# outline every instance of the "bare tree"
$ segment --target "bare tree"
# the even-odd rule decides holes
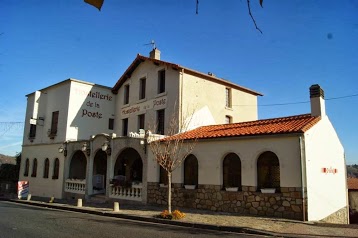
[[[154,136],[149,135],[148,137],[149,145],[150,149],[153,154],[154,159],[166,172],[167,177],[168,181],[168,191],[167,195],[168,203],[168,212],[171,213],[171,203],[172,197],[171,190],[172,173],[185,159],[193,150],[196,144],[196,139],[187,140],[183,137],[177,132],[182,132],[186,131],[190,123],[191,119],[183,120],[179,120],[179,118],[175,116],[176,114],[174,113],[169,120],[169,124],[166,128],[166,135],[158,139],[158,136],[152,135]]]

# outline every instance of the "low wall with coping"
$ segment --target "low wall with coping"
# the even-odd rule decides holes
[[[234,192],[222,190],[222,186],[218,185],[199,185],[197,189],[185,189],[182,184],[173,184],[172,193],[172,206],[207,210],[222,212],[229,212],[262,216],[286,218],[299,220],[303,220],[303,211],[302,213],[303,204],[301,188],[287,188],[281,187],[280,193],[271,193],[273,194],[257,192],[257,187],[247,186],[243,186],[241,191]],[[148,204],[154,204],[167,205],[167,187],[160,187],[158,183],[152,182],[148,184]]]

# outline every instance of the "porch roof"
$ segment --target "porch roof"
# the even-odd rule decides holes
[[[358,190],[358,178],[349,178],[347,179],[348,189],[351,190]]]
[[[319,117],[315,117],[310,114],[305,114],[301,115],[285,117],[268,119],[267,119],[237,123],[216,125],[204,126],[182,133],[169,137],[162,140],[169,140],[182,139],[186,140],[197,139],[220,138],[228,137],[249,136],[263,135],[284,134],[299,133],[303,133],[315,125],[321,118]]]

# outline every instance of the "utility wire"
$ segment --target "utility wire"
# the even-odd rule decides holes
[[[253,105],[246,104],[238,105],[240,104],[234,105],[231,106],[256,106],[261,107],[278,106],[283,106],[287,105],[302,104],[311,102],[309,101],[301,101],[299,102],[295,102],[279,103],[269,104]],[[328,98],[324,99],[327,101],[334,100],[344,99],[346,98],[357,97],[358,95],[358,94],[354,94],[350,95],[336,97]]]

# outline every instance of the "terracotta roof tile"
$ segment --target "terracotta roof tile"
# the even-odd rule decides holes
[[[179,138],[182,139],[201,139],[216,138],[231,137],[246,136],[263,135],[282,134],[299,133],[303,133],[309,129],[317,123],[320,119],[320,117],[314,117],[309,114],[305,114],[301,115],[285,117],[252,121],[239,123],[217,125],[205,126],[200,127],[190,131],[175,135],[171,137],[167,137],[166,140]]]
[[[349,178],[347,179],[348,189],[353,190],[358,190],[358,178]]]

